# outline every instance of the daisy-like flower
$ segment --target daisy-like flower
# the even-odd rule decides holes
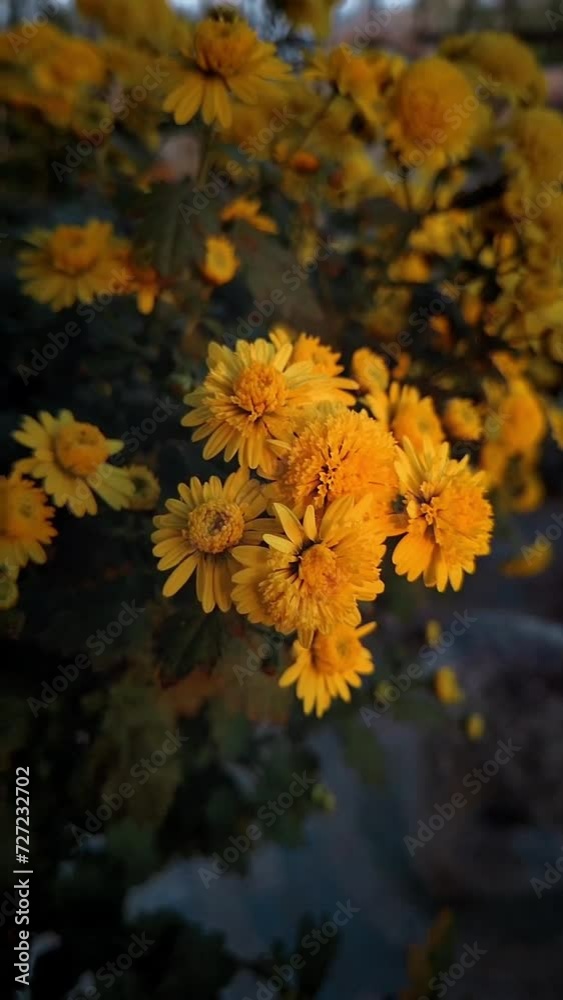
[[[476,557],[489,553],[493,519],[491,506],[484,496],[484,474],[468,469],[468,456],[459,462],[450,458],[448,443],[436,446],[426,439],[421,449],[416,449],[407,438],[397,461],[397,469],[408,518],[407,533],[399,542],[393,554],[393,561],[398,575],[406,575],[410,582],[423,575],[425,585],[444,592],[449,582],[456,591],[461,588],[464,572],[474,573]]]
[[[454,438],[465,441],[478,441],[483,433],[483,423],[482,416],[472,400],[461,397],[452,397],[447,401],[442,419],[446,431]]]
[[[367,394],[365,401],[373,415],[380,421],[386,429],[391,430],[400,444],[407,436],[416,447],[421,447],[424,439],[429,438],[435,445],[440,443],[445,439],[440,420],[437,414],[431,397],[421,397],[416,387],[404,385],[392,381],[388,394],[381,392]]]
[[[347,496],[330,504],[318,524],[313,506],[307,507],[302,523],[285,505],[273,504],[280,530],[264,534],[265,545],[243,545],[233,549],[233,556],[244,567],[233,575],[233,602],[239,612],[248,616],[251,622],[272,626],[283,635],[297,630],[299,642],[306,648],[310,647],[316,631],[326,634],[339,625],[357,626],[361,619],[357,601],[372,601],[384,588],[378,569],[386,547],[374,542],[367,518],[369,510],[370,497],[356,502]]]
[[[279,325],[269,332],[269,338],[277,349],[288,343],[292,344],[291,364],[304,361],[313,363],[315,372],[332,377],[333,399],[352,407],[356,402],[356,398],[350,390],[355,391],[359,388],[355,381],[341,376],[345,368],[341,363],[341,354],[320,341],[320,338],[301,332],[296,336],[286,327]]]
[[[222,285],[228,283],[236,274],[240,266],[240,261],[236,254],[235,248],[231,241],[225,236],[210,236],[206,238],[205,249],[205,256],[201,268],[202,276],[212,285]]]
[[[242,545],[249,546],[260,542],[263,532],[273,523],[271,518],[259,518],[267,506],[258,482],[249,478],[248,470],[240,469],[223,483],[215,476],[204,484],[196,477],[191,478],[189,484],[178,484],[179,499],[172,499],[165,502],[169,513],[153,518],[157,529],[152,535],[154,555],[159,558],[158,570],[173,570],[163,586],[163,596],[172,597],[184,586],[196,571],[196,595],[207,614],[217,606],[221,611],[228,611],[231,606],[231,582],[233,571],[238,568],[232,554],[234,546]]]
[[[187,124],[200,109],[205,124],[210,124],[217,120],[224,129],[232,123],[232,100],[237,99],[247,104],[254,104],[268,99],[279,90],[280,83],[287,79],[291,68],[275,56],[275,45],[260,41],[255,32],[247,23],[239,19],[227,20],[207,18],[197,24],[188,47],[181,45],[180,51],[188,62],[183,81],[168,95],[164,103],[164,110],[173,113],[175,122],[180,125]]]
[[[119,293],[122,272],[120,256],[123,252],[124,243],[116,238],[111,223],[91,220],[83,226],[62,225],[52,230],[37,229],[28,234],[25,239],[34,248],[21,251],[19,255],[20,265],[17,275],[23,280],[23,291],[38,302],[49,305],[55,312],[70,306],[76,301],[90,303],[102,292]]]
[[[157,505],[160,494],[160,485],[157,478],[147,466],[143,465],[133,465],[125,468],[133,484],[134,490],[134,494],[130,497],[128,505],[129,509],[136,511],[146,511],[153,510]]]
[[[278,232],[278,227],[276,222],[270,217],[260,211],[261,206],[259,199],[252,199],[244,197],[239,197],[230,202],[221,210],[220,217],[222,222],[227,223],[241,220],[246,222],[258,231],[266,233],[275,234]]]
[[[211,343],[208,355],[209,372],[202,385],[185,397],[185,402],[195,408],[182,419],[182,425],[197,428],[193,435],[194,442],[208,438],[203,451],[203,458],[211,458],[223,451],[228,462],[236,455],[241,466],[259,470],[266,478],[272,478],[279,458],[271,443],[273,439],[282,440],[289,439],[298,408],[322,398],[331,400],[339,390],[334,388],[332,379],[316,372],[311,362],[290,363],[292,347],[289,343],[278,350],[266,340],[260,339],[251,343],[239,339],[234,351],[224,346]]]
[[[356,628],[345,625],[338,625],[327,636],[316,632],[310,649],[304,648],[297,640],[291,649],[295,661],[284,671],[279,680],[280,686],[285,688],[297,682],[297,695],[303,702],[304,713],[308,715],[315,709],[317,717],[321,717],[329,707],[333,699],[340,698],[347,702],[351,700],[350,687],[359,688],[361,684],[361,675],[371,675],[375,669],[371,654],[361,643],[361,639],[375,630],[377,624],[369,623]]]
[[[372,55],[355,54],[348,45],[342,44],[328,52],[318,52],[313,56],[310,66],[304,73],[304,78],[313,81],[330,84],[334,91],[350,99],[369,121],[377,121],[376,102],[381,100],[384,90],[396,77],[403,65],[403,59],[378,52],[375,59]]]
[[[387,130],[387,138],[401,158],[410,165],[418,167],[424,165],[431,169],[438,169],[465,158],[470,152],[483,121],[483,111],[476,100],[469,80],[459,68],[444,58],[434,56],[414,62],[399,78],[391,102],[392,118]],[[455,113],[456,104],[466,110],[465,116]]]
[[[70,411],[61,409],[57,418],[44,411],[39,413],[37,420],[28,416],[24,417],[22,427],[12,435],[18,442],[34,451],[32,457],[19,460],[14,468],[43,481],[43,487],[58,508],[66,505],[74,516],[81,517],[86,513],[94,515],[97,511],[95,492],[115,510],[128,507],[135,490],[127,470],[110,465],[106,459],[123,449],[123,441],[106,438],[96,426],[88,423],[78,422]]]
[[[467,33],[449,37],[442,43],[440,52],[452,60],[461,62],[481,71],[490,81],[489,85],[494,96],[505,96],[525,104],[542,104],[545,100],[547,92],[546,80],[533,50],[512,34],[503,32],[484,31]]]
[[[400,493],[398,477],[395,468],[397,447],[392,435],[365,412],[350,411],[341,404],[333,403],[305,409],[291,443],[279,445],[280,462],[275,481],[266,488],[266,493],[274,499],[288,505],[300,518],[310,504],[320,516],[333,501],[347,496],[359,499],[370,495],[369,511],[371,528],[382,538],[405,530],[405,516],[395,511],[393,506]]]
[[[44,492],[32,482],[21,477],[16,470],[7,477],[0,477],[0,563],[4,568],[6,579],[15,580],[19,568],[24,566],[31,560],[39,564],[46,562],[45,546],[50,544],[57,531],[51,523],[55,511],[47,502],[47,498]]]

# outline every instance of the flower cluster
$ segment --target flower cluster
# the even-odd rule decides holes
[[[215,476],[203,484],[197,477],[178,487],[179,498],[167,501],[168,513],[155,518],[154,549],[160,570],[172,570],[162,593],[172,597],[196,573],[196,594],[205,611],[235,609],[255,624],[271,627],[286,637],[296,632],[295,662],[281,677],[282,686],[295,681],[306,710],[322,715],[334,697],[349,699],[349,686],[359,686],[360,675],[373,671],[372,658],[359,642],[373,627],[361,625],[360,603],[372,603],[384,588],[380,568],[388,539],[402,535],[392,554],[396,571],[411,581],[422,577],[428,587],[461,589],[464,573],[473,573],[477,557],[489,553],[493,512],[484,492],[484,474],[470,469],[468,458],[453,460],[432,401],[393,383],[385,390],[382,368],[361,352],[353,369],[378,392],[381,414],[353,379],[342,378],[339,354],[313,337],[276,328],[268,340],[238,341],[234,349],[212,344],[208,356],[208,373],[201,386],[185,397],[190,409],[181,423],[194,429],[193,440],[205,440],[204,459],[222,454],[227,462],[236,457],[240,468],[223,483]]]

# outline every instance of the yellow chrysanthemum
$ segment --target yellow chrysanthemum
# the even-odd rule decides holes
[[[361,619],[357,601],[372,601],[384,588],[380,578],[379,566],[386,547],[374,543],[367,517],[370,501],[368,497],[356,503],[352,498],[342,498],[329,505],[318,525],[313,506],[307,508],[302,523],[285,505],[273,504],[280,530],[263,535],[266,546],[239,546],[232,553],[244,568],[234,574],[233,602],[239,612],[248,616],[251,622],[272,626],[284,635],[297,631],[299,642],[306,648],[310,648],[316,631],[327,634],[338,625],[357,626]]]
[[[347,406],[353,406],[356,402],[356,397],[351,393],[359,388],[354,380],[340,376],[345,367],[341,364],[341,354],[322,342],[320,338],[301,332],[296,336],[286,327],[279,325],[270,331],[269,338],[278,350],[287,343],[292,344],[291,364],[301,362],[311,362],[316,373],[331,377],[333,399]]]
[[[14,471],[8,477],[0,476],[0,563],[4,567],[8,577],[13,580],[17,577],[17,570],[27,564],[29,560],[42,565],[46,560],[45,546],[51,544],[51,539],[58,534],[51,521],[55,512],[47,503],[47,498],[43,490]]]
[[[278,227],[276,222],[270,217],[260,211],[261,207],[259,200],[244,197],[240,197],[233,200],[223,207],[220,214],[221,221],[228,223],[241,220],[246,222],[258,231],[266,233],[275,234],[278,232]]]
[[[536,104],[545,102],[547,91],[545,78],[533,50],[512,34],[503,32],[484,31],[449,37],[443,42],[440,50],[442,54],[453,60],[471,64],[486,74],[486,85],[490,90],[492,96],[507,96],[527,104]]]
[[[115,439],[107,439],[97,427],[88,423],[77,422],[69,410],[61,410],[57,418],[44,411],[39,413],[39,420],[24,416],[22,427],[12,435],[18,442],[34,452],[33,457],[20,460],[16,464],[17,469],[43,481],[43,487],[58,508],[67,505],[71,513],[77,517],[97,513],[96,493],[114,509],[126,508],[134,492],[134,487],[126,470],[110,465],[106,459],[123,449],[123,443]]]
[[[225,236],[210,236],[206,238],[205,249],[205,257],[200,269],[205,279],[214,285],[223,285],[232,280],[240,266],[240,261],[236,254],[235,248],[231,241]]]
[[[465,694],[459,683],[456,672],[450,667],[443,667],[437,670],[434,679],[434,686],[437,697],[443,704],[454,705],[461,703],[465,698]]]
[[[442,418],[443,424],[448,434],[453,438],[465,441],[476,441],[481,438],[483,431],[483,421],[478,409],[471,399],[459,397],[452,397],[446,403]]]
[[[160,494],[160,485],[158,480],[151,470],[147,466],[141,465],[133,465],[125,468],[133,484],[134,492],[130,498],[128,504],[129,509],[136,511],[149,511],[154,509],[158,502]]]
[[[346,496],[355,498],[370,497],[369,513],[371,529],[382,538],[403,531],[405,527],[404,516],[394,510],[394,505],[399,494],[399,485],[395,467],[397,448],[393,437],[365,412],[350,411],[340,404],[319,404],[304,411],[291,444],[279,444],[280,464],[275,481],[267,489],[268,495],[290,507],[298,516],[302,516],[308,506],[312,505],[317,516],[321,515],[333,501]]]
[[[120,256],[123,252],[123,242],[116,239],[111,223],[90,220],[85,226],[63,225],[51,231],[39,229],[29,233],[25,240],[32,245],[33,249],[20,251],[18,276],[23,280],[23,291],[37,301],[49,305],[55,312],[70,306],[76,301],[90,303],[102,292],[116,294],[121,279]]]
[[[476,557],[489,553],[492,524],[492,507],[484,497],[483,473],[474,473],[468,468],[466,456],[460,463],[449,458],[449,444],[435,446],[427,439],[418,451],[407,438],[403,443],[403,450],[397,462],[397,469],[408,517],[407,533],[399,542],[393,554],[393,560],[397,573],[412,581],[423,575],[425,585],[443,591],[450,582],[455,591],[461,588],[464,572],[474,573]]]
[[[433,444],[439,444],[445,439],[440,420],[437,414],[431,397],[421,397],[419,391],[413,386],[402,385],[392,381],[387,394],[382,392],[369,394],[365,397],[365,401],[373,415],[380,421],[386,429],[391,430],[400,444],[407,436],[416,447],[420,447],[424,439],[428,438]]]
[[[163,52],[171,52],[178,43],[178,37],[187,31],[188,25],[184,20],[178,17],[167,0],[145,0],[141,3],[136,0],[78,0],[77,5],[82,15],[100,22],[109,34],[125,39],[130,43],[151,47]]]
[[[387,131],[387,137],[401,159],[410,166],[418,167],[423,165],[431,169],[437,169],[462,159],[469,154],[482,123],[482,114],[467,77],[448,60],[435,56],[413,63],[399,78],[392,100],[393,117]],[[456,112],[456,106],[461,106],[463,114]]]
[[[383,357],[368,348],[360,348],[353,353],[351,364],[351,371],[362,392],[376,394],[387,389],[389,382],[389,369]]]
[[[289,440],[298,408],[318,400],[338,398],[339,389],[333,390],[333,379],[315,371],[311,362],[290,363],[292,347],[289,343],[278,350],[266,340],[260,339],[251,343],[239,339],[234,350],[215,344],[210,345],[208,356],[209,372],[202,385],[185,397],[185,402],[195,408],[181,420],[185,426],[197,428],[193,435],[194,442],[208,438],[203,453],[204,458],[211,458],[223,451],[228,462],[236,455],[241,466],[257,469],[269,479],[274,475],[278,459],[276,451],[272,447],[272,440]]]
[[[281,688],[297,683],[297,695],[303,702],[304,713],[308,715],[314,710],[319,718],[326,712],[334,698],[341,698],[347,702],[351,701],[350,687],[359,688],[361,684],[361,675],[371,675],[375,670],[371,653],[362,644],[361,639],[375,630],[376,624],[370,623],[356,628],[345,625],[339,625],[327,635],[316,633],[310,649],[304,648],[298,640],[293,644],[292,651],[294,662],[284,671],[279,680]]]
[[[259,518],[266,506],[258,481],[250,480],[248,470],[240,469],[223,483],[215,476],[203,484],[196,476],[191,478],[189,484],[178,484],[179,499],[172,499],[165,502],[169,513],[153,518],[157,530],[151,535],[154,544],[153,554],[159,558],[158,569],[165,571],[173,569],[163,588],[163,595],[170,598],[181,589],[196,571],[196,596],[207,614],[217,606],[221,611],[228,611],[231,606],[231,578],[237,565],[232,555],[234,547],[260,542],[263,532],[274,522],[270,518]]]
[[[248,104],[254,104],[269,99],[287,77],[290,68],[275,56],[275,45],[260,41],[252,28],[242,20],[226,20],[207,18],[197,24],[190,44],[179,49],[188,62],[183,81],[166,97],[163,110],[173,113],[175,122],[182,125],[191,120],[200,109],[206,125],[217,121],[223,127],[228,127],[232,120],[231,102],[236,99]]]
[[[384,91],[397,76],[404,63],[400,58],[379,52],[375,53],[357,54],[347,44],[342,44],[328,52],[318,52],[312,57],[310,65],[304,73],[304,79],[328,84],[339,94],[350,99],[353,103],[366,117],[368,121],[375,123],[380,117],[377,104],[381,104]]]

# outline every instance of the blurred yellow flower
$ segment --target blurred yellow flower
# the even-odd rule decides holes
[[[40,412],[38,420],[27,416],[23,418],[22,428],[13,434],[14,439],[34,452],[32,457],[19,460],[15,465],[16,469],[43,481],[43,487],[58,508],[67,505],[71,513],[78,517],[98,512],[94,492],[116,510],[128,507],[135,490],[126,470],[110,465],[106,460],[124,447],[120,440],[106,438],[96,426],[88,423],[77,422],[69,410],[61,410],[57,418],[44,411]]]
[[[24,238],[34,248],[21,251],[19,255],[20,264],[18,275],[22,280],[24,293],[57,311],[70,306],[76,301],[90,303],[101,293],[121,294],[123,279],[120,257],[123,252],[124,243],[116,238],[111,224],[92,219],[83,226],[62,225],[53,230],[38,229],[31,232]]]
[[[372,674],[375,670],[371,653],[361,643],[362,638],[375,630],[376,624],[371,623],[356,627],[337,625],[328,635],[316,632],[309,650],[296,641],[291,649],[295,661],[284,671],[279,680],[281,688],[297,683],[297,695],[303,702],[304,713],[308,715],[314,710],[319,718],[327,711],[333,699],[340,698],[349,703],[351,687],[357,688],[361,686],[361,676]]]
[[[418,450],[406,438],[396,465],[408,518],[407,534],[399,541],[393,554],[393,561],[398,575],[406,575],[411,582],[422,575],[426,586],[444,591],[449,583],[455,591],[461,588],[464,573],[474,573],[476,557],[488,554],[493,521],[491,504],[484,498],[483,473],[474,473],[468,467],[467,457],[460,462],[450,459],[448,443],[436,446],[427,438]]]
[[[266,233],[276,234],[278,231],[277,223],[271,218],[260,211],[261,206],[259,199],[252,199],[244,197],[240,197],[233,200],[223,207],[220,214],[221,221],[227,223],[241,220],[246,222],[257,230]]]
[[[216,121],[223,127],[228,127],[232,120],[231,102],[236,98],[244,103],[255,104],[267,99],[279,89],[279,84],[287,78],[290,68],[275,56],[275,45],[260,41],[253,29],[243,21],[207,18],[197,24],[189,45],[179,48],[188,63],[181,83],[170,92],[164,101],[164,110],[173,113],[176,124],[185,125],[200,109],[205,124],[211,124]]]
[[[455,671],[450,667],[442,667],[435,672],[434,683],[435,691],[438,698],[443,704],[452,705],[458,704],[465,700],[465,695],[460,685]]]
[[[351,372],[358,383],[361,391],[365,393],[374,393],[385,392],[389,383],[389,369],[383,357],[366,347],[356,350],[352,356],[351,367]]]
[[[146,511],[153,510],[156,506],[158,502],[160,494],[160,485],[157,478],[147,466],[141,465],[133,465],[125,468],[133,484],[134,492],[130,498],[128,504],[129,509],[136,511]]]
[[[553,562],[554,554],[551,542],[544,538],[541,544],[536,543],[529,546],[523,546],[521,554],[512,558],[503,564],[501,568],[503,576],[517,579],[537,576],[544,572]]]
[[[526,104],[540,104],[545,101],[547,93],[546,80],[533,50],[512,34],[503,32],[483,31],[451,36],[442,43],[440,52],[452,60],[473,65],[485,75],[486,85],[492,97],[505,96]]]
[[[479,742],[485,734],[486,726],[485,720],[481,713],[474,712],[467,717],[465,726],[467,735],[470,741]]]
[[[387,128],[387,138],[405,166],[438,169],[467,157],[471,150],[482,123],[479,105],[468,80],[461,70],[446,59],[435,56],[416,61],[399,77],[391,102],[392,117]]]
[[[223,285],[232,280],[240,266],[240,261],[236,254],[235,248],[231,241],[225,236],[210,236],[206,238],[205,249],[205,257],[200,269],[205,279],[214,285]]]
[[[166,501],[168,513],[154,517],[156,530],[151,536],[154,543],[153,554],[159,559],[158,569],[164,571],[174,569],[163,586],[164,597],[173,597],[187,582],[196,570],[196,596],[207,614],[217,606],[221,611],[228,611],[231,606],[231,577],[237,565],[231,554],[235,546],[260,542],[263,532],[274,523],[270,518],[259,518],[266,506],[258,481],[249,479],[248,470],[240,469],[228,477],[223,484],[216,475],[203,484],[197,477],[191,477],[189,484],[178,484],[179,498]]]
[[[0,610],[5,611],[10,610],[17,605],[19,598],[19,590],[17,580],[20,568],[6,562],[0,562]]]
[[[445,439],[442,427],[431,397],[421,397],[419,391],[413,386],[402,385],[397,382],[392,382],[387,393],[382,392],[368,394],[364,400],[376,419],[382,423],[385,428],[392,431],[398,442],[402,443],[405,437],[409,438],[415,447],[421,447],[424,439],[428,438],[434,444],[439,444]]]
[[[361,619],[357,601],[372,601],[384,589],[380,577],[379,565],[386,548],[374,542],[365,519],[369,509],[369,496],[356,503],[347,496],[329,505],[318,525],[312,505],[307,508],[302,523],[285,505],[273,504],[279,530],[264,534],[265,546],[238,546],[232,554],[244,567],[234,574],[233,601],[239,613],[247,615],[251,622],[272,626],[284,635],[297,631],[299,643],[309,649],[317,631],[325,635],[340,625],[357,626]]]
[[[25,566],[29,560],[41,564],[46,561],[45,546],[50,544],[57,531],[51,523],[55,510],[47,504],[47,498],[42,489],[20,475],[16,469],[8,477],[0,476],[0,560],[6,599],[14,596],[13,587],[8,585],[16,580],[19,567]],[[15,596],[17,601],[17,590]]]
[[[465,441],[478,441],[483,433],[483,421],[478,409],[472,400],[460,397],[452,397],[447,400],[442,418],[443,425],[448,434],[453,438]]]

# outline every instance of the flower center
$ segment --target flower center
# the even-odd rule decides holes
[[[259,420],[265,413],[278,411],[285,402],[287,395],[286,383],[282,374],[270,364],[254,361],[242,373],[235,384],[233,401],[250,415],[253,421]]]
[[[57,432],[54,448],[57,461],[64,470],[76,476],[86,476],[92,473],[107,459],[109,452],[105,438],[98,428],[88,423],[74,422],[64,426]]]
[[[43,524],[44,518],[43,504],[40,495],[24,486],[11,486],[3,490],[0,505],[0,533],[8,538],[22,540],[36,538],[38,521]]]
[[[308,548],[300,557],[298,575],[303,584],[310,590],[317,593],[322,592],[329,593],[339,584],[341,575],[338,565],[336,554],[323,543],[319,543]]]
[[[242,539],[245,524],[243,515],[238,505],[231,502],[212,500],[200,505],[188,515],[188,526],[184,533],[189,542],[202,552],[217,554],[225,551],[238,544]]]
[[[90,269],[98,257],[98,248],[89,241],[83,230],[79,227],[68,226],[60,228],[53,236],[50,242],[50,251],[53,263],[56,270],[69,275],[75,275]]]
[[[248,62],[256,43],[254,32],[245,25],[222,22],[207,19],[200,23],[196,31],[194,43],[195,58],[198,66],[203,72],[217,74],[225,78],[233,75],[248,67]]]

